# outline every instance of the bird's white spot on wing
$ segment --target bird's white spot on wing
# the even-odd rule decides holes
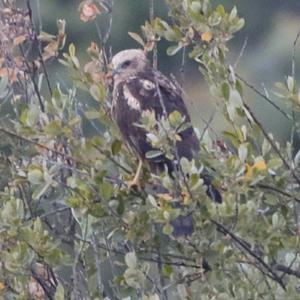
[[[142,111],[142,117],[153,118],[155,118],[155,113],[153,109],[146,109]]]
[[[142,84],[143,88],[149,91],[150,90],[152,90],[156,88],[155,83],[152,82],[152,81],[145,79],[140,79],[140,83]]]
[[[134,76],[136,75],[132,76],[131,75],[128,79],[127,77],[126,83],[129,83],[138,77]]]
[[[128,89],[127,85],[124,85],[123,89],[123,93],[129,107],[135,110],[140,110],[141,108],[141,106],[139,100],[131,94],[130,90]]]

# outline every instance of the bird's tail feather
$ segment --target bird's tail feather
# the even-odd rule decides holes
[[[191,236],[194,231],[193,220],[193,218],[191,214],[185,216],[181,215],[172,221],[171,222],[172,227],[173,225],[173,230],[172,235],[177,238],[180,237],[184,237]],[[201,175],[202,180],[203,179],[204,183],[207,187],[207,191],[206,192],[209,197],[214,201],[218,203],[222,203],[222,197],[220,193],[214,186],[211,182],[211,178],[207,175]]]
[[[173,230],[172,234],[175,238],[182,237],[191,236],[194,231],[193,220],[192,216],[190,213],[189,215],[183,216],[181,215],[179,216],[175,219],[171,221],[171,226],[172,224]]]

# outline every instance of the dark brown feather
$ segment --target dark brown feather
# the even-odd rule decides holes
[[[135,124],[140,123],[143,111],[153,110],[158,121],[162,117],[164,109],[161,104],[162,99],[166,112],[167,116],[174,111],[180,112],[185,118],[186,122],[190,122],[190,117],[181,95],[181,91],[172,84],[168,78],[156,71],[151,69],[136,74],[125,81],[119,83],[115,90],[115,96],[116,98],[114,102],[113,113],[117,123],[124,138],[130,147],[138,154],[140,158],[148,163],[152,172],[156,173],[164,169],[165,164],[171,174],[173,170],[173,163],[163,155],[152,159],[146,159],[146,153],[151,150],[155,150],[147,140],[146,136],[147,132],[143,129],[136,126]],[[185,157],[191,161],[193,153],[198,151],[199,147],[197,138],[192,127],[190,127],[180,133],[181,140],[176,142],[176,146],[179,158]],[[133,109],[129,106],[124,93],[124,88],[128,89],[134,98],[138,99],[140,103],[140,110]],[[145,89],[145,83],[149,83],[149,88]]]

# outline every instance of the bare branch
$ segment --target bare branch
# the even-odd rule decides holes
[[[236,69],[246,49],[248,42],[248,38],[246,37],[243,43],[242,47],[238,56],[234,64],[233,68]]]
[[[267,264],[264,261],[257,253],[252,250],[246,242],[238,237],[224,226],[220,223],[214,220],[211,220],[212,223],[216,225],[218,230],[225,235],[229,235],[232,239],[238,245],[257,261],[267,272],[265,274],[269,277],[275,281],[285,290],[286,290],[285,284],[282,280],[282,278],[278,276],[272,268]],[[259,269],[262,271],[264,270]]]
[[[257,94],[261,97],[271,105],[285,117],[289,120],[292,120],[292,116],[291,116],[287,113],[280,107],[276,104],[269,98],[264,94],[257,89],[254,85],[252,85],[246,80],[242,77],[239,74],[235,73],[236,77],[243,82],[246,86]]]

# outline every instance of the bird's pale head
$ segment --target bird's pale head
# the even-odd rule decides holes
[[[129,50],[124,50],[120,52],[113,56],[111,63],[113,70],[113,76],[115,81],[126,80],[127,78],[147,69],[150,65],[149,61],[146,56],[146,55],[142,50],[138,49],[127,49]]]

